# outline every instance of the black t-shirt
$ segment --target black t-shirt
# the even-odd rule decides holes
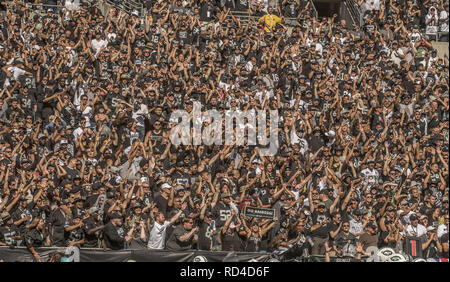
[[[199,227],[198,239],[197,246],[199,250],[210,250],[211,242],[213,238],[213,231],[211,227],[211,224],[205,223],[207,222],[202,222]]]
[[[213,213],[216,225],[217,228],[221,228],[224,224],[227,219],[231,216],[231,208],[223,203],[219,202],[218,202],[214,208],[213,211]]]
[[[241,240],[239,237],[238,233],[235,231],[231,234],[230,235],[227,231],[225,234],[221,234],[222,247],[222,251],[242,251],[242,247]]]
[[[98,246],[98,239],[100,235],[101,231],[102,230],[97,231],[90,235],[89,236],[88,231],[94,228],[98,227],[102,225],[102,221],[95,221],[91,216],[84,221],[83,229],[85,234],[85,243],[82,245],[85,247],[89,247],[94,248]]]
[[[85,238],[85,234],[82,228],[81,227],[77,227],[79,228],[74,229],[69,232],[65,232],[65,238],[67,243],[69,242],[73,242],[81,240]]]
[[[13,225],[8,228],[4,226],[2,227],[0,227],[0,242],[6,243],[7,246],[17,246],[21,244],[22,240],[18,240],[13,238],[15,236],[20,236],[21,234],[20,229],[14,225]]]
[[[440,243],[442,244],[444,243],[449,244],[449,234],[448,232],[444,234],[443,234],[440,239]],[[446,252],[444,251],[440,253],[440,256],[443,258],[447,258],[448,260],[449,256],[449,252]]]
[[[251,235],[247,240],[246,244],[246,248],[245,251],[250,252],[259,252],[261,249],[261,244],[262,240],[261,239],[258,235],[258,237]]]
[[[107,247],[113,250],[117,250],[124,249],[125,238],[126,234],[126,230],[123,226],[117,227],[115,226],[110,222],[105,225],[104,231],[104,240]]]
[[[51,233],[52,234],[51,239],[52,245],[57,246],[64,246],[65,244],[64,239],[65,232],[64,228],[66,223],[66,218],[63,211],[59,208],[55,210],[50,214],[49,223],[50,223],[52,228]]]
[[[320,214],[316,211],[315,210],[312,214],[312,217],[313,225],[319,224],[323,222],[327,217],[328,219],[330,215],[329,215],[328,211],[326,211],[322,214]],[[323,238],[327,238],[329,233],[328,229],[328,225],[324,225],[326,226],[321,226],[321,227],[311,232],[311,235],[315,237]]]
[[[356,241],[357,241],[356,237],[352,234],[350,233],[346,234],[341,231],[335,238],[334,242],[339,249],[345,252],[350,251],[352,250],[348,249],[352,246],[356,246]]]
[[[68,174],[64,175],[64,178],[70,180],[74,180],[72,179],[76,176],[79,176],[79,172],[75,169],[72,169],[66,166],[64,168],[67,173]]]
[[[327,224],[326,227],[328,231],[328,233],[333,232],[335,232],[339,227],[339,225],[334,224],[336,223],[331,222]],[[331,240],[331,235],[330,238]]]
[[[159,192],[156,196],[155,194],[155,203],[157,208],[158,206],[159,211],[162,212],[165,216],[165,217],[167,216],[168,208],[168,199],[163,198]]]
[[[28,205],[28,206],[22,209],[23,208],[18,208],[13,212],[11,216],[14,222],[16,222],[19,220],[28,216],[30,217],[30,219],[21,223],[21,224],[17,226],[21,231],[24,231],[26,226],[32,222],[33,218],[33,216],[30,210],[30,205]]]

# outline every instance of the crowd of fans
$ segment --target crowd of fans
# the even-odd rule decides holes
[[[358,0],[357,4],[363,14],[363,18],[365,27],[368,32],[373,32],[376,26],[390,25],[403,30],[404,28],[413,34],[417,34],[421,31],[424,31],[426,36],[430,39],[449,42],[449,0],[391,0],[387,1],[373,0]]]
[[[385,247],[433,261],[448,257],[448,157],[449,133],[448,57],[438,57],[430,42],[414,25],[428,22],[425,12],[412,13],[399,10],[413,3],[375,1],[384,13],[370,13],[363,28],[347,29],[345,21],[336,17],[317,19],[311,16],[306,1],[283,0],[274,10],[266,1],[146,1],[147,16],[140,19],[136,13],[127,14],[109,6],[103,15],[98,3],[82,3],[61,9],[48,8],[44,15],[17,0],[2,4],[6,11],[0,12],[0,246],[26,246],[38,261],[41,246],[119,249],[147,248],[151,249],[268,252],[284,250],[293,258],[304,254],[366,258],[374,255],[369,249]],[[169,118],[172,112],[181,108],[191,113],[193,101],[201,101],[204,110],[215,109],[222,113],[228,110],[275,109],[279,112],[279,149],[275,156],[262,157],[259,146],[173,145],[168,135],[175,123]],[[245,216],[243,210],[246,205],[276,210],[274,219],[261,219]],[[248,2],[257,17],[244,24],[233,16],[233,9]],[[292,28],[283,24],[284,13],[293,13],[300,23]],[[447,4],[431,1],[441,15]],[[377,11],[376,4],[366,10]]]

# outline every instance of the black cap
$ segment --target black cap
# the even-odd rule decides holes
[[[109,217],[112,219],[122,218],[120,214],[118,213],[114,213]]]

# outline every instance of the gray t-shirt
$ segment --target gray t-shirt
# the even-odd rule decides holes
[[[185,241],[184,242],[180,240],[180,236],[181,237],[191,231],[185,229],[183,225],[178,225],[173,232],[170,237],[166,245],[168,250],[178,251],[183,250],[190,250],[193,244],[194,235],[193,235]]]

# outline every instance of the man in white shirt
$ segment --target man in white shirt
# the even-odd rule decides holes
[[[98,56],[97,55],[102,49],[107,47],[108,43],[106,40],[102,40],[101,37],[101,33],[97,31],[95,39],[92,39],[91,42],[91,46],[92,48],[95,52],[94,56]]]
[[[426,24],[426,34],[429,35],[436,35],[438,30],[439,20],[439,16],[435,7],[431,7],[429,10],[429,12],[426,16],[425,20]]]
[[[365,177],[364,184],[367,183],[368,183],[370,187],[374,186],[374,185],[378,184],[379,177],[379,173],[375,167],[375,163],[373,159],[367,159],[368,167],[360,172]]]
[[[151,250],[161,250],[165,248],[165,240],[167,229],[167,227],[174,223],[180,216],[187,206],[187,202],[184,202],[181,207],[181,210],[176,213],[170,220],[171,221],[166,221],[163,213],[161,212],[156,213],[155,218],[155,222],[152,229],[151,229],[148,243],[147,247]]]
[[[449,5],[447,1],[443,6],[445,6],[444,7],[440,9],[439,18],[440,31],[443,32],[449,32],[449,20],[448,13]],[[446,35],[446,38],[448,42],[448,35]],[[442,42],[442,39],[441,40]]]
[[[406,226],[406,232],[407,236],[418,237],[420,237],[427,234],[427,232],[426,227],[418,223],[419,221],[419,219],[416,214],[412,214],[409,219],[410,219],[411,224]]]
[[[402,50],[398,48],[398,42],[396,41],[395,40],[392,44],[391,58],[394,63],[397,64],[398,67],[400,67],[400,64],[401,60],[405,58],[405,56]]]

